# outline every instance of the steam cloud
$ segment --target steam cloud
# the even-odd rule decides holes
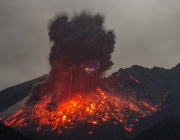
[[[93,15],[83,12],[81,14],[77,15],[70,20],[69,20],[67,15],[63,14],[55,18],[51,23],[49,27],[49,34],[50,40],[54,42],[53,46],[51,47],[51,51],[49,55],[49,59],[51,67],[51,70],[46,80],[41,83],[36,84],[33,88],[30,100],[39,100],[43,96],[47,94],[53,94],[52,99],[51,105],[67,97],[70,97],[73,93],[80,92],[85,93],[91,91],[102,83],[100,77],[104,71],[108,70],[113,64],[111,60],[111,54],[114,50],[115,38],[113,31],[106,31],[103,26],[104,20],[103,16],[99,14]],[[92,61],[99,62],[99,67],[95,70],[91,72],[87,72],[85,68],[90,68],[92,64]]]

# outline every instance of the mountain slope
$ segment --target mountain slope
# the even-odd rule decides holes
[[[119,69],[118,72],[113,73],[107,80],[110,86],[111,87],[117,92],[121,94],[125,94],[129,96],[130,99],[130,97],[134,97],[137,99],[142,100],[146,99],[155,104],[160,102],[161,104],[161,110],[156,112],[151,116],[146,117],[139,120],[134,126],[134,128],[130,135],[135,135],[150,127],[168,117],[180,115],[180,85],[179,87],[180,79],[180,64],[179,64],[174,67],[170,69],[166,69],[162,68],[154,67],[151,69],[146,68],[139,66],[133,66],[130,68],[123,69]]]
[[[162,121],[148,129],[139,134],[132,139],[134,140],[146,140],[144,139],[149,140],[179,140],[180,138],[180,117],[171,117],[173,118],[168,118]]]
[[[134,126],[132,132],[127,132],[120,126],[117,128],[110,125],[104,126],[104,128],[110,128],[109,131],[102,128],[102,130],[94,129],[97,134],[91,135],[81,135],[83,139],[84,137],[96,139],[99,138],[110,138],[113,133],[116,135],[119,131],[123,132],[124,134],[120,134],[123,139],[126,132],[126,136],[134,136],[146,129],[161,121],[166,118],[180,115],[180,108],[179,110],[180,102],[180,85],[179,87],[180,79],[180,63],[171,69],[167,69],[155,67],[150,69],[135,65],[130,68],[123,69],[119,69],[119,71],[114,73],[105,79],[110,87],[114,93],[119,95],[128,99],[136,99],[136,101],[142,102],[146,101],[150,103],[148,106],[158,105],[162,109],[157,111],[153,115],[142,118],[136,122],[133,122]],[[34,83],[40,82],[46,79],[46,75],[38,78],[18,85],[13,87],[8,88],[0,92],[0,118],[4,116],[12,114],[14,111],[19,109],[26,100],[30,92],[32,87]],[[71,134],[73,138],[77,138],[86,127],[86,126],[72,132]],[[99,133],[106,134],[100,137]],[[121,137],[118,135],[113,137],[116,138]],[[28,135],[31,132],[27,132]],[[48,137],[51,138],[51,136]]]
[[[1,112],[7,109],[15,104],[29,95],[32,87],[33,85],[34,84],[41,81],[45,80],[46,76],[45,74],[44,76],[42,76],[38,78],[28,81],[12,87],[10,87],[1,91],[0,94],[0,112]]]
[[[166,69],[162,68],[154,67],[151,69],[135,65],[130,68],[123,69],[119,69],[118,72],[113,73],[111,76],[109,76],[107,81],[110,86],[120,93],[120,92],[125,93],[131,96],[134,95],[138,98],[142,99],[147,98],[151,100],[151,102],[156,103],[163,100],[163,99],[166,95],[168,99],[166,103],[170,102],[173,100],[178,99],[179,101],[180,95],[180,85],[179,87],[180,79],[180,64],[177,65],[171,69]]]
[[[21,133],[20,132],[13,129],[9,127],[4,125],[4,124],[0,122],[0,140],[35,140],[33,138],[29,137],[26,136]]]

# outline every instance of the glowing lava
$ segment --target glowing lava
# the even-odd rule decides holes
[[[131,131],[133,127],[133,122],[137,122],[141,118],[152,114],[158,110],[158,106],[153,106],[144,101],[136,101],[131,98],[131,100],[127,100],[120,97],[116,95],[109,94],[105,92],[98,88],[97,91],[93,92],[89,94],[77,94],[73,97],[66,100],[60,103],[54,111],[48,111],[46,107],[51,100],[51,96],[46,96],[38,103],[31,107],[18,110],[14,114],[7,118],[2,120],[6,123],[4,124],[14,127],[24,127],[30,125],[29,121],[34,123],[38,126],[37,131],[41,130],[43,126],[48,126],[49,132],[54,130],[61,133],[65,130],[68,130],[79,126],[85,122],[91,125],[100,125],[105,122],[112,121],[114,126],[118,123],[122,124],[125,130]]]
[[[134,78],[130,75],[128,76],[133,80],[138,83],[140,83],[139,80],[138,80]]]

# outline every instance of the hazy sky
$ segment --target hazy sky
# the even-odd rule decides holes
[[[117,36],[116,41],[115,50],[112,55],[112,59],[115,64],[108,73],[109,74],[121,68],[127,68],[133,65],[139,65],[150,68],[154,66],[169,68],[173,67],[180,62],[180,0],[87,0],[89,1],[83,0],[0,0],[0,80],[0,90],[43,75],[49,72],[49,64],[48,57],[51,44],[49,40],[47,27],[50,20],[54,18],[57,13],[66,12],[72,15],[76,12],[79,12],[83,10],[87,10],[93,13],[102,13],[105,17],[105,27],[108,29],[113,29]]]

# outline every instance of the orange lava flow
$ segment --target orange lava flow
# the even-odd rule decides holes
[[[48,111],[46,107],[51,100],[51,96],[46,96],[38,103],[31,107],[27,110],[19,110],[10,117],[4,120],[5,124],[13,126],[18,126],[22,127],[27,125],[26,121],[31,121],[38,125],[37,130],[38,132],[44,126],[48,126],[49,130],[51,131],[55,130],[59,133],[63,133],[64,130],[68,130],[79,126],[85,122],[91,125],[100,125],[105,122],[113,120],[113,125],[119,123],[123,125],[125,130],[130,131],[132,130],[133,126],[132,122],[137,122],[141,118],[152,114],[159,109],[153,105],[149,105],[147,102],[133,101],[129,101],[120,97],[121,96],[106,93],[99,88],[98,87],[97,91],[87,94],[77,94],[70,98],[66,100],[59,103],[54,111]],[[93,132],[89,132],[90,135]]]

